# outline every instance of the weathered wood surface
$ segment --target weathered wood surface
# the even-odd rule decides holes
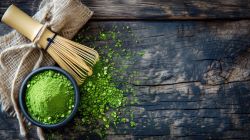
[[[139,104],[134,106],[127,106],[135,111],[135,120],[138,124],[133,130],[125,124],[120,126],[115,130],[110,130],[108,139],[221,139],[250,139],[250,132],[250,53],[250,20],[228,21],[164,21],[159,22],[153,21],[119,21],[91,21],[85,28],[89,28],[89,32],[80,34],[87,35],[94,35],[99,33],[102,29],[111,30],[114,24],[120,29],[125,26],[129,26],[136,37],[137,43],[133,40],[136,39],[126,32],[121,31],[120,37],[125,41],[124,48],[128,48],[134,51],[145,51],[145,54],[140,58],[133,58],[138,62],[137,65],[130,65],[133,63],[128,62],[132,70],[139,71],[139,75],[134,79],[142,81],[140,84],[133,83],[138,92]],[[90,8],[96,11],[95,19],[102,16],[108,19],[180,19],[183,15],[182,11],[187,11],[187,18],[193,19],[204,18],[201,14],[206,16],[206,19],[217,18],[229,18],[233,19],[238,18],[249,18],[249,0],[208,1],[196,7],[206,6],[208,10],[200,10],[192,6],[192,3],[199,1],[173,1],[165,2],[158,0],[152,2],[128,1],[85,1]],[[13,118],[7,117],[5,113],[0,113],[0,139],[20,139],[17,121]],[[31,1],[19,0],[9,1],[11,0],[0,1],[0,15],[10,2],[14,2],[31,15],[34,13],[40,0]],[[66,139],[82,139],[86,137],[85,132],[76,133],[71,131],[70,127],[64,128],[60,131]],[[172,15],[160,11],[158,7],[164,7],[164,4],[174,8]],[[9,28],[0,23],[0,35],[9,32]],[[102,41],[94,41],[92,42],[82,42],[85,44],[94,44],[100,49],[103,43]],[[37,139],[34,129],[30,134],[30,139]],[[103,9],[107,11],[102,12]]]
[[[90,7],[95,13],[93,19],[102,19],[106,20],[117,19],[146,19],[150,20],[159,19],[177,19],[181,20],[186,19],[237,19],[241,18],[250,19],[250,0],[208,0],[204,1],[200,0],[172,0],[168,1],[164,0],[82,0],[86,5]],[[9,5],[13,3],[22,7],[26,11],[30,13],[34,13],[38,6],[40,0],[1,0],[0,5],[0,17]]]
[[[19,132],[19,127],[17,119],[9,116],[6,113],[0,112],[0,140],[22,140],[22,139],[24,140],[28,138],[29,140],[33,140],[37,139],[36,131],[34,130],[37,130],[32,127],[31,131],[27,136],[27,138],[20,137]]]
[[[214,22],[195,22],[192,21],[188,22],[93,22],[89,25],[90,30],[85,35],[92,34],[97,35],[101,28],[105,30],[111,30],[112,26],[117,25],[120,29],[124,26],[130,26],[139,43],[134,43],[134,37],[125,33],[121,35],[125,42],[124,47],[136,51],[146,51],[141,59],[137,60],[137,65],[132,65],[131,70],[139,71],[139,76],[135,77],[134,81],[138,80],[143,81],[139,84],[134,83],[138,91],[139,105],[130,107],[136,112],[135,118],[138,125],[134,130],[121,124],[114,134],[116,138],[123,138],[125,134],[129,138],[143,138],[164,139],[168,138],[207,139],[211,138],[215,139],[226,138],[249,139],[250,135],[249,131],[250,129],[250,81],[250,65],[249,60],[250,54],[249,50],[250,42],[250,21]],[[101,47],[104,42],[98,40],[94,45]],[[89,41],[89,45],[93,43]]]
[[[121,125],[115,130],[110,130],[108,138],[113,139],[151,139],[210,139],[219,139],[223,138],[228,139],[248,139],[250,136],[250,84],[249,80],[250,76],[250,65],[249,61],[250,53],[250,27],[250,23],[247,19],[242,21],[230,21],[224,22],[220,21],[208,22],[197,21],[183,22],[92,22],[87,25],[89,29],[88,33],[81,33],[84,35],[96,35],[103,29],[109,31],[115,25],[120,29],[125,26],[131,27],[133,33],[138,41],[136,44],[134,38],[130,34],[122,32],[120,36],[125,41],[124,48],[128,48],[134,51],[140,51],[144,50],[145,54],[140,59],[134,58],[138,62],[137,65],[131,65],[131,70],[139,71],[139,75],[134,79],[143,81],[139,84],[133,83],[138,91],[139,104],[134,106],[130,106],[135,112],[135,120],[138,124],[135,129]],[[17,125],[12,123],[4,117],[1,126],[6,127],[2,129],[0,134],[6,133],[11,134],[18,133]],[[63,128],[62,133],[66,139],[73,138],[78,139],[84,137],[84,133],[79,133],[71,132],[70,129]],[[87,45],[94,44],[100,49],[103,44],[102,40],[93,42],[83,42]],[[15,136],[10,135],[3,135],[7,139]]]

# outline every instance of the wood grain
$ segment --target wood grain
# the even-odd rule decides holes
[[[245,18],[249,18],[250,6],[250,0],[238,0],[240,1],[232,0],[226,0],[228,1],[220,0],[208,0],[204,1],[200,0],[172,0],[168,1],[164,0],[108,0],[83,0],[84,3],[91,8],[95,12],[94,19],[143,19],[154,20],[158,19],[162,20],[169,19],[177,19],[181,20],[188,19],[226,19],[224,18],[232,19]]]
[[[88,28],[88,32],[78,32],[84,36],[97,36],[101,30],[110,31],[115,25],[122,32],[119,36],[124,42],[123,48],[133,51],[145,51],[145,54],[140,58],[132,58],[137,62],[136,65],[131,62],[124,62],[129,64],[129,69],[138,71],[139,75],[134,77],[134,81],[141,80],[140,84],[132,83],[138,91],[137,95],[140,104],[127,107],[135,111],[135,120],[138,125],[132,130],[128,125],[130,124],[120,124],[116,130],[110,130],[108,137],[119,139],[179,139],[228,138],[245,139],[249,138],[250,122],[250,80],[250,57],[250,37],[249,20],[244,20],[240,21],[230,21],[224,22],[220,21],[208,22],[199,21],[154,22],[90,22],[84,29]],[[77,133],[70,127],[64,127],[59,132],[65,139],[69,138],[78,139],[86,137],[86,132],[82,131]],[[18,134],[17,124],[11,125],[13,121],[1,117],[1,125],[11,131],[15,131]],[[103,41],[81,42],[87,45],[95,45],[98,49],[102,49]],[[122,29],[127,26],[131,28],[133,35]],[[0,135],[8,130],[2,128]],[[117,60],[117,64],[125,64]],[[11,136],[3,135],[7,138],[15,137]],[[139,43],[134,43],[136,39]],[[111,47],[113,42],[109,42]]]
[[[209,22],[130,22],[92,22],[87,25],[88,31],[79,33],[85,36],[97,36],[101,30],[108,31],[115,27],[122,33],[118,36],[124,41],[123,47],[132,51],[145,51],[145,54],[139,58],[135,58],[131,61],[127,62],[117,59],[116,62],[121,66],[128,65],[130,70],[127,71],[138,71],[139,75],[134,77],[134,80],[131,82],[137,90],[137,96],[139,100],[139,104],[126,106],[135,112],[135,120],[137,124],[136,128],[129,127],[129,124],[120,124],[116,130],[110,130],[108,138],[113,139],[209,139],[248,139],[250,127],[250,62],[250,37],[249,20],[242,21],[220,22],[221,21]],[[70,133],[65,138],[81,138],[87,135],[83,133],[81,134],[72,133],[68,130],[64,129],[60,134]],[[103,48],[104,41],[97,41],[82,42],[82,43],[96,46],[98,50]],[[126,32],[123,27],[131,27],[132,33]],[[109,41],[109,46],[112,47],[113,42]],[[142,82],[138,83],[132,82],[138,80]],[[139,43],[134,43],[136,39]],[[136,64],[133,64],[135,60]]]
[[[209,0],[205,1],[199,0],[172,0],[168,1],[164,0],[105,0],[82,0],[88,7],[95,12],[95,13],[92,19],[101,20],[137,20],[141,19],[152,20],[174,20],[209,19],[250,19],[250,0]],[[8,6],[13,3],[21,7],[25,11],[32,15],[37,8],[41,0],[28,1],[26,0],[2,0],[0,4],[0,18]]]
[[[83,29],[89,28],[88,32],[82,31],[78,34],[96,36],[103,30],[110,31],[115,25],[122,32],[119,36],[124,42],[123,48],[137,52],[142,51],[146,52],[143,56],[138,58],[132,58],[137,63],[116,61],[121,65],[126,64],[133,71],[138,71],[139,75],[134,77],[134,81],[139,80],[140,83],[131,82],[137,90],[137,96],[139,99],[139,104],[126,106],[135,112],[135,119],[137,126],[133,129],[129,127],[129,124],[120,124],[116,130],[111,129],[108,133],[108,139],[157,139],[161,140],[170,139],[249,139],[250,135],[250,61],[250,20],[242,20],[249,19],[250,8],[250,0],[232,0],[222,1],[210,0],[206,1],[196,0],[173,0],[169,1],[159,0],[150,1],[146,0],[136,1],[138,0],[94,0],[86,0],[85,2],[95,13],[93,19],[100,20],[125,20],[123,21],[91,21]],[[0,139],[20,139],[19,135],[18,124],[15,118],[7,117],[4,113],[0,113]],[[29,1],[23,0],[5,0],[0,2],[0,17],[9,5],[13,2],[31,15],[35,13],[40,0]],[[71,126],[66,126],[57,131],[65,139],[82,139],[86,138],[86,129],[76,133]],[[81,42],[87,45],[95,45],[98,49],[102,49],[103,41],[98,41]],[[0,23],[0,36],[11,30],[6,26]],[[144,19],[149,20],[176,20],[191,19],[187,21],[139,21]],[[133,37],[122,28],[129,26],[133,33]],[[33,128],[30,134],[30,139],[36,139],[36,134]],[[206,19],[241,19],[239,20],[209,20]],[[204,19],[204,21],[190,21],[194,19]],[[92,139],[97,139],[96,136],[91,136]],[[125,21],[127,20],[138,20],[136,21]],[[113,42],[109,42],[111,47]]]

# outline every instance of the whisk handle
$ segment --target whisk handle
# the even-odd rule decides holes
[[[11,5],[6,11],[3,16],[1,20],[3,22],[9,26],[15,29],[20,33],[29,39],[29,40],[34,41],[35,38],[41,29],[42,29],[43,25],[41,24],[37,21],[33,19],[29,16],[14,5]]]

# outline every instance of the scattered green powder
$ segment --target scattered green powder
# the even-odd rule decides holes
[[[137,103],[137,99],[135,96],[135,92],[134,87],[127,82],[132,79],[136,72],[133,73],[133,71],[129,72],[127,62],[131,62],[133,57],[140,55],[135,52],[133,54],[129,49],[122,48],[123,42],[119,37],[120,33],[114,27],[112,31],[101,31],[95,40],[93,36],[88,36],[84,38],[80,38],[83,36],[78,36],[77,41],[98,42],[98,40],[103,41],[102,46],[98,46],[98,48],[96,48],[100,54],[101,58],[99,62],[95,66],[93,75],[86,80],[83,85],[80,86],[80,90],[82,94],[80,106],[79,111],[81,115],[81,118],[83,125],[88,126],[89,130],[102,136],[106,134],[106,130],[111,126],[115,128],[117,124],[124,123],[128,123],[129,126],[134,127],[136,126],[136,123],[134,122],[132,117],[123,117],[128,114],[132,114],[131,110],[123,111],[127,104],[133,104]],[[129,99],[128,96],[132,96],[132,99]],[[130,30],[128,26],[125,30]],[[93,46],[96,44],[92,44]]]
[[[78,133],[82,133],[84,131],[86,136],[96,134],[103,138],[106,136],[106,131],[110,128],[116,128],[120,124],[124,124],[129,127],[136,127],[136,122],[134,122],[134,117],[133,112],[128,106],[138,103],[136,95],[136,91],[133,86],[133,85],[128,82],[135,80],[133,78],[139,73],[134,70],[129,70],[130,66],[126,62],[130,62],[132,66],[136,57],[141,57],[142,52],[131,51],[129,48],[125,48],[124,44],[124,40],[120,39],[121,38],[120,29],[124,29],[122,30],[123,35],[127,33],[129,38],[137,39],[132,34],[131,30],[128,26],[121,28],[117,29],[117,26],[113,26],[112,30],[107,31],[103,31],[103,30],[95,35],[91,34],[91,35],[85,34],[93,31],[86,29],[83,33],[79,33],[74,40],[80,43],[85,44],[96,49],[99,53],[101,57],[99,62],[95,66],[93,69],[94,72],[92,76],[88,77],[84,83],[80,86],[81,98],[78,114],[75,119],[73,126],[74,136]],[[63,132],[55,131],[49,134],[49,139],[63,139]],[[69,127],[69,131],[73,131]]]
[[[110,122],[112,118],[112,122],[116,122],[118,118],[117,113],[118,112],[112,111],[109,115],[105,114],[111,109],[118,108],[124,105],[126,100],[124,96],[124,91],[118,88],[116,84],[112,81],[112,76],[108,69],[109,67],[106,65],[101,61],[96,64],[96,65],[94,69],[95,70],[93,76],[92,76],[86,80],[84,85],[81,86],[82,97],[80,109],[82,116],[82,120],[84,124],[89,124],[87,125],[93,124],[97,122],[99,122],[107,128],[109,128]]]
[[[71,83],[65,76],[60,73],[50,70],[49,71],[45,71],[36,75],[32,77],[30,81],[28,82],[26,92],[26,104],[28,111],[32,118],[40,122],[47,124],[54,124],[59,122],[65,119],[72,112],[74,105],[74,91],[73,87]]]

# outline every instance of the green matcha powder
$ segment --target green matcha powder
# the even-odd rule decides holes
[[[138,84],[141,82],[135,78],[140,74],[130,67],[137,64],[136,60],[144,55],[144,51],[136,51],[129,48],[124,45],[126,42],[125,38],[133,42],[138,43],[137,37],[133,33],[129,26],[113,26],[111,30],[106,30],[102,27],[98,28],[99,32],[94,33],[96,29],[94,29],[88,27],[76,36],[75,41],[86,45],[96,49],[101,57],[99,62],[93,67],[93,75],[87,78],[82,85],[79,86],[81,98],[78,110],[78,114],[75,118],[72,124],[62,130],[48,130],[47,138],[51,140],[68,139],[77,139],[84,137],[83,139],[92,139],[91,136],[95,136],[95,139],[105,139],[110,130],[120,131],[119,129],[129,130],[128,126],[136,129],[137,123],[135,123],[133,105],[138,104],[137,91],[135,87],[132,83]],[[69,134],[65,135],[64,136],[65,132]]]
[[[73,87],[71,83],[65,76],[60,73],[50,70],[38,74],[32,77],[30,81],[28,82],[26,92],[26,104],[28,111],[32,118],[36,120],[45,124],[55,124],[62,121],[70,115],[73,109],[74,105],[74,91]]]

